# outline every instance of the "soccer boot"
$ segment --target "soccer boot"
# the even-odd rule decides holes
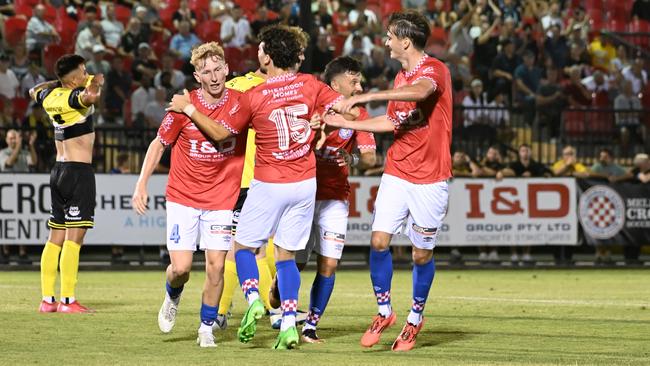
[[[164,333],[169,333],[173,329],[178,309],[178,304],[180,299],[179,297],[175,303],[166,293],[164,301],[159,311],[158,317],[158,321],[159,329]]]
[[[212,331],[200,331],[198,332],[197,343],[198,345],[203,348],[215,347],[217,346]]]
[[[300,325],[305,323],[308,315],[308,312],[306,312],[301,310],[297,310],[296,315],[296,324]]]
[[[303,329],[301,336],[302,343],[303,342],[308,343],[313,343],[317,344],[324,343],[324,340],[319,338],[317,334],[316,333],[316,329]]]
[[[256,331],[256,326],[258,321],[266,312],[264,305],[260,299],[256,299],[249,307],[243,317],[239,328],[237,333],[239,338],[240,342],[244,343],[248,343],[254,336]]]
[[[269,311],[269,318],[271,325],[272,329],[274,329],[279,330],[281,326],[282,316],[282,312],[278,309],[273,309]]]
[[[276,342],[273,348],[276,349],[293,349],[297,348],[299,340],[297,328],[293,326],[283,331],[281,331],[278,335]]]
[[[407,322],[398,336],[394,342],[392,346],[392,351],[409,351],[414,348],[416,342],[416,338],[424,323],[424,319],[423,316],[418,326],[412,324]]]
[[[42,301],[39,307],[39,312],[42,313],[48,313],[57,312],[58,304],[60,303],[56,302],[52,303],[45,302],[47,301]]]
[[[395,312],[392,312],[390,316],[386,317],[379,314],[375,315],[371,324],[362,337],[360,342],[363,347],[371,347],[379,342],[382,332],[386,329],[394,324],[396,320]]]
[[[216,319],[213,324],[212,329],[215,330],[226,330],[228,323],[226,314],[218,314],[217,318]]]
[[[59,302],[58,306],[56,311],[60,313],[93,313],[94,311],[82,305],[77,301],[75,301],[69,304],[64,304],[63,302]]]

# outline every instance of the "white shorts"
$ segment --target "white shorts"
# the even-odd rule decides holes
[[[300,251],[296,255],[296,263],[308,263],[312,250],[320,255],[339,260],[342,255],[348,223],[349,202],[341,200],[320,200],[315,202],[313,225],[309,240],[305,249]]]
[[[418,248],[431,250],[435,247],[438,231],[446,214],[448,205],[448,183],[444,181],[431,184],[414,184],[394,176],[383,174],[375,204],[375,209],[372,230],[395,234],[399,233],[406,219],[406,226],[404,232],[409,238],[413,245]]]
[[[231,249],[233,240],[232,232],[233,224],[233,212],[230,210],[205,210],[189,207],[176,203],[167,201],[166,205],[167,223],[167,248],[169,251],[180,250],[188,250],[195,251],[197,246],[197,240],[200,236],[199,248],[203,250],[222,250],[226,251]]]
[[[249,190],[240,215],[235,239],[238,243],[251,248],[258,248],[267,243],[268,239],[274,235],[274,244],[286,250],[295,251],[304,249],[309,238],[310,231],[313,218],[316,188],[316,179],[313,178],[293,183],[270,183],[252,180]]]

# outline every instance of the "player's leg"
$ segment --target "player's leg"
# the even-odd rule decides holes
[[[58,305],[55,298],[55,287],[59,262],[59,258],[65,238],[65,226],[64,199],[58,189],[58,182],[62,166],[58,161],[53,167],[50,178],[51,206],[51,214],[47,224],[50,229],[49,236],[42,253],[40,270],[41,276],[42,300],[41,304],[39,308],[39,312],[56,312]]]
[[[269,311],[273,309],[269,301],[269,292],[271,287],[272,279],[271,274],[268,263],[268,259],[266,255],[268,245],[262,245],[258,250],[256,257],[256,263],[258,268],[259,278],[259,285],[260,297],[267,310]]]
[[[90,312],[75,299],[75,293],[78,274],[80,251],[87,229],[94,227],[95,191],[95,179],[91,164],[71,162],[64,164],[58,187],[66,201],[64,208],[66,232],[60,256],[59,266],[61,274],[61,299],[57,311],[68,313]]]
[[[298,306],[298,297],[301,279],[295,260],[296,251],[304,249],[309,238],[314,215],[316,180],[312,178],[304,181],[283,185],[282,190],[279,194],[288,202],[288,207],[284,211],[278,225],[275,237],[277,278],[281,301],[282,321],[279,335],[273,348],[279,349],[291,349],[296,347],[299,341],[296,325],[296,318]]]
[[[435,246],[439,229],[446,214],[448,202],[448,187],[446,182],[440,182],[435,184],[417,185],[411,185],[407,197],[410,213],[407,223],[407,234],[413,245],[413,259],[414,265],[412,279],[413,283],[412,306],[405,325],[391,348],[396,351],[408,351],[414,347],[416,338],[424,323],[423,312],[435,274],[435,264],[433,258],[433,250]]]
[[[319,343],[323,341],[316,334],[317,326],[325,311],[334,288],[335,280],[335,272],[343,250],[348,219],[348,202],[339,200],[317,201],[317,208],[315,212],[317,239],[314,244],[314,251],[318,254],[317,261],[317,272],[311,287],[309,311],[305,324],[302,330],[302,340],[311,343]]]
[[[202,211],[173,202],[167,201],[166,206],[167,223],[166,234],[167,247],[170,257],[170,263],[166,270],[165,298],[158,314],[158,322],[160,330],[164,333],[168,333],[173,329],[184,285],[189,280],[192,264],[193,254],[196,249],[196,240],[199,228],[199,216]]]
[[[396,317],[392,310],[390,294],[393,270],[391,253],[389,247],[393,234],[398,233],[404,220],[408,215],[408,207],[405,199],[406,191],[405,181],[389,175],[383,174],[375,204],[371,238],[371,244],[369,260],[371,281],[378,306],[378,313],[373,319],[371,324],[361,338],[361,346],[370,347],[379,342],[382,332],[394,324]]]
[[[284,203],[273,191],[273,185],[253,180],[241,213],[234,245],[235,258],[239,282],[249,306],[242,319],[238,332],[239,341],[247,343],[254,337],[258,320],[265,314],[265,309],[259,295],[259,273],[255,258],[256,249],[264,245],[275,230],[281,214],[284,209]]]

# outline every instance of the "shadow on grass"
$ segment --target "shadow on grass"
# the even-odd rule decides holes
[[[161,342],[168,343],[182,342],[191,341],[195,341],[197,337],[197,335],[195,333],[193,334],[180,337],[168,338],[165,339]]]

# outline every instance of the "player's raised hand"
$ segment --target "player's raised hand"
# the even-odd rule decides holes
[[[329,113],[323,116],[323,121],[324,121],[326,125],[337,128],[345,128],[347,121],[343,116],[337,113]]]
[[[337,153],[337,157],[336,159],[338,166],[344,166],[352,164],[353,159],[352,158],[352,157],[348,152],[343,149],[339,149],[335,152]]]
[[[183,113],[183,109],[188,105],[191,104],[190,95],[186,88],[184,90],[182,96],[178,94],[174,95],[167,108],[166,107],[166,111],[171,111],[179,113]]]
[[[95,76],[94,74],[90,82],[92,84],[99,85],[97,86],[102,87],[104,83],[104,75],[102,74],[96,74]]]
[[[316,113],[314,114],[313,114],[309,122],[311,128],[315,130],[317,129],[321,129],[323,120],[320,114]]]
[[[343,99],[336,103],[331,109],[341,114],[349,114],[356,104],[365,103],[366,101],[364,95],[360,94],[361,95],[357,95],[344,99]]]
[[[132,198],[132,205],[134,209],[139,215],[143,215],[146,213],[148,196],[147,189],[139,184],[137,184],[134,192]]]

